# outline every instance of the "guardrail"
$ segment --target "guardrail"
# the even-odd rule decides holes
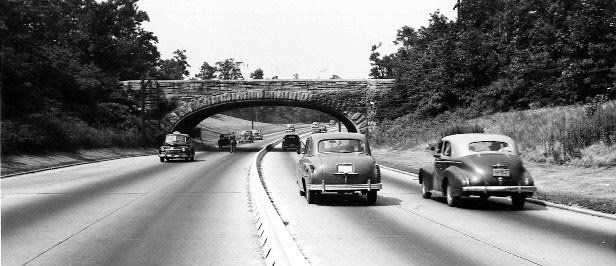
[[[255,215],[255,225],[257,229],[260,243],[265,257],[266,265],[272,266],[275,265],[311,265],[301,252],[299,248],[274,207],[262,183],[260,164],[262,159],[267,152],[283,140],[277,140],[259,151],[255,157],[250,169],[249,176],[249,189],[251,201],[251,205]]]

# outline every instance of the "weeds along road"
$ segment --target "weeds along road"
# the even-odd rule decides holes
[[[420,186],[415,178],[382,169],[383,187],[374,206],[367,206],[365,196],[341,195],[334,193],[323,193],[317,204],[307,204],[306,199],[300,196],[295,180],[297,163],[299,155],[294,152],[284,152],[279,146],[264,156],[262,164],[267,190],[288,229],[309,261],[315,265],[613,265],[616,260],[616,221],[527,203],[523,211],[513,211],[508,199],[490,198],[486,203],[477,198],[470,198],[462,202],[460,208],[452,208],[447,205],[443,196],[428,200],[422,198]]]
[[[129,158],[71,167],[2,179],[2,252],[1,265],[188,265],[262,265],[264,261],[250,209],[247,187],[248,171],[256,151],[268,141],[264,140],[249,144],[239,144],[237,153],[221,152],[198,152],[193,162],[175,161],[161,163],[157,156]]]

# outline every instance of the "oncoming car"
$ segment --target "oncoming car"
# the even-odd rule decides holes
[[[285,132],[295,132],[295,125],[293,124],[287,124],[286,127]]]
[[[515,209],[522,209],[525,203],[525,198],[532,196],[537,189],[529,172],[523,165],[514,140],[507,136],[495,134],[459,134],[443,137],[438,145],[434,163],[421,167],[419,174],[419,181],[422,186],[422,196],[429,199],[434,191],[445,195],[449,206],[457,206],[461,196],[470,196],[474,195],[486,199],[491,196],[506,197],[511,197],[512,204]]]
[[[257,129],[254,129],[250,130],[252,133],[254,140],[263,140],[263,134],[261,130]]]
[[[166,160],[175,159],[194,160],[195,152],[190,136],[186,134],[182,134],[176,131],[171,134],[166,135],[165,140],[163,144],[159,150],[159,154],[160,162],[164,162]]]
[[[314,134],[306,139],[305,147],[301,150],[303,154],[298,163],[298,175],[296,181],[298,185],[300,195],[305,196],[309,204],[315,203],[316,198],[323,192],[330,192],[347,193],[360,192],[367,195],[368,204],[374,204],[377,199],[377,193],[382,187],[380,169],[371,155],[367,139],[363,134],[355,133],[337,133]]]

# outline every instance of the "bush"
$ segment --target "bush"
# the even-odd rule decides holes
[[[119,125],[120,128],[96,128],[77,118],[68,116],[47,114],[34,114],[23,120],[5,120],[1,121],[2,139],[2,155],[7,155],[21,153],[38,153],[50,151],[73,151],[83,148],[128,147],[152,146],[160,141],[162,132],[154,126],[148,128],[145,141],[137,123]]]

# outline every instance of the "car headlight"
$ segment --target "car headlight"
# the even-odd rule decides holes
[[[184,146],[182,149],[182,152],[186,152],[186,148]]]

